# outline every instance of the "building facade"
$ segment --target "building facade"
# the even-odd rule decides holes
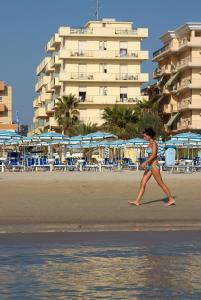
[[[160,38],[164,45],[162,48],[153,53],[153,61],[158,64],[153,74],[153,78],[157,80],[157,87],[159,91],[156,98],[163,114],[165,126],[167,131],[178,131],[201,130],[201,23],[187,23],[173,31],[169,31]]]
[[[141,51],[141,41],[148,36],[148,28],[143,28],[133,29],[133,22],[119,22],[114,19],[104,19],[100,21],[89,21],[82,29],[76,29],[68,27],[60,27],[58,31],[47,44],[46,49],[46,56],[42,61],[37,68],[38,81],[34,90],[39,94],[33,102],[34,112],[33,123],[30,129],[31,134],[38,133],[40,129],[58,130],[59,128],[54,116],[56,99],[61,96],[72,94],[76,96],[79,101],[78,109],[80,114],[80,120],[85,123],[96,123],[99,125],[103,124],[102,115],[104,108],[115,104],[126,105],[133,104],[141,98],[141,84],[148,82],[148,73],[141,73],[141,65],[143,61],[148,59],[148,51]]]
[[[12,90],[11,86],[8,86],[4,83],[5,82],[0,80],[0,130],[16,130],[17,127],[16,124],[12,124]]]

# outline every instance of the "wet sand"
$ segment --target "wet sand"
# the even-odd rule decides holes
[[[107,172],[101,173],[89,172],[77,173],[69,172],[65,173],[55,172],[51,173],[47,172],[29,173],[4,173],[0,174],[0,232],[6,232],[77,231],[88,231],[151,230],[194,229],[201,229],[201,173],[193,174],[169,174],[163,173],[163,178],[171,190],[176,201],[176,205],[171,207],[165,207],[164,203],[166,200],[163,193],[152,178],[147,187],[141,207],[130,206],[127,202],[133,199],[137,192],[142,172],[122,171],[124,172]]]

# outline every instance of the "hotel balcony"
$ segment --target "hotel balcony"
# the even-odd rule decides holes
[[[50,114],[54,113],[55,109],[55,105],[54,101],[49,101],[51,102],[48,102],[45,104],[46,114]]]
[[[59,128],[59,126],[57,122],[54,117],[49,117],[48,121],[45,123],[45,127],[58,128]]]
[[[191,78],[185,78],[187,79],[183,79],[180,83],[174,84],[172,88],[171,93],[177,93],[190,88],[193,88],[191,82],[192,82]],[[201,85],[200,84],[201,81],[199,81],[199,89]]]
[[[119,59],[126,60],[146,60],[149,58],[148,51],[140,51],[136,50],[128,51],[124,51],[118,50],[120,51],[100,50],[89,50],[85,51],[77,50],[67,50],[63,48],[59,52],[59,58],[64,59],[70,58],[75,59],[79,58],[80,59],[87,59],[91,58],[96,59],[109,59],[113,60],[116,59],[121,60]]]
[[[44,72],[47,65],[51,58],[49,57],[45,57],[37,67],[36,72],[38,76],[41,72]]]
[[[191,58],[192,57],[187,57],[183,59],[178,62],[176,66],[176,70],[179,71],[183,70],[187,68],[201,68],[201,59]]]
[[[58,53],[57,51],[51,59],[50,62],[50,67],[53,68],[56,66],[61,65],[61,59],[60,61]]]
[[[6,107],[4,103],[0,103],[0,113],[5,112],[6,111]]]
[[[153,59],[151,60],[156,61],[159,59],[161,59],[161,58],[173,53],[177,52],[178,48],[178,46],[174,44],[176,43],[170,42],[170,43],[164,46],[158,50],[153,53]]]
[[[153,78],[155,79],[159,78],[165,74],[171,74],[172,70],[171,69],[171,65],[166,65],[168,66],[165,66],[161,68],[156,68],[154,72],[153,73]]]
[[[135,97],[127,95],[129,96],[122,98],[119,97],[121,96],[113,95],[97,95],[87,96],[87,94],[85,99],[81,97],[76,97],[79,99],[80,105],[94,104],[104,105],[117,104],[134,104],[141,100],[145,98],[140,95]]]
[[[51,81],[49,82],[48,83],[45,88],[46,88],[46,93],[53,93],[54,91],[54,90],[51,85]]]
[[[46,50],[47,52],[51,52],[55,50],[55,46],[58,44],[60,44],[62,40],[58,33],[56,33],[47,44],[46,46]]]
[[[47,116],[45,107],[39,107],[35,112],[35,117],[36,119],[41,118],[45,119],[49,117]]]
[[[116,28],[115,27],[107,28],[104,31],[103,27],[87,28],[76,28],[64,27],[60,27],[59,30],[59,36],[84,36],[89,37],[93,36],[100,37],[115,37],[115,36],[119,37],[123,36],[130,37],[144,38],[148,37],[148,30],[147,28],[143,28],[133,29],[129,27],[125,27],[121,28],[120,27]]]
[[[46,86],[50,80],[51,77],[49,76],[44,76],[40,79],[39,80],[36,84],[35,87],[35,91],[38,92],[42,89],[42,87]]]
[[[144,82],[148,82],[148,74],[144,73],[135,74],[123,73],[122,74],[116,73],[95,73],[91,72],[93,73],[60,73],[59,76],[59,80],[62,81],[83,81],[102,82],[108,82],[106,81],[113,82],[117,82],[121,81],[125,82],[140,82],[138,83]]]
[[[51,89],[53,89],[57,87],[60,87],[61,86],[61,82],[59,80],[59,75],[55,76],[51,81],[50,85]]]
[[[191,37],[190,39],[188,38],[184,38],[179,41],[179,47],[178,51],[181,51],[185,49],[185,48],[192,47],[199,47],[200,49],[201,41],[201,37]]]
[[[39,106],[43,103],[41,102],[44,102],[52,100],[52,95],[49,93],[43,93],[37,97],[34,101],[35,104]]]
[[[37,99],[36,98],[33,102],[33,108],[37,108],[41,106],[40,105]]]
[[[177,124],[177,129],[180,130],[187,129],[191,129],[192,127],[192,118],[190,117],[185,119],[181,118],[180,120]]]
[[[192,98],[190,97],[188,98],[182,99],[182,101],[178,102],[178,111],[181,111],[186,110],[191,108],[192,102]]]
[[[165,104],[164,107],[164,113],[169,114],[171,114],[173,111],[172,104]]]

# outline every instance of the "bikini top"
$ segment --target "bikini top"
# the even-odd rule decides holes
[[[147,154],[152,154],[152,150],[149,146],[146,150]]]

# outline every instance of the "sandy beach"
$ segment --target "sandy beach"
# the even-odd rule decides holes
[[[163,173],[163,178],[170,188],[176,201],[176,205],[171,207],[164,207],[165,198],[163,193],[152,178],[147,188],[141,207],[129,206],[128,201],[132,200],[136,194],[141,176],[143,172],[122,171],[124,172],[105,172],[101,173],[89,172],[70,172],[64,173],[60,172],[16,173],[4,173],[0,174],[0,188],[1,192],[0,201],[0,232],[33,231],[68,231],[131,230],[135,231],[142,230],[201,229],[201,191],[200,187],[201,177],[201,173],[193,174],[169,174]]]

